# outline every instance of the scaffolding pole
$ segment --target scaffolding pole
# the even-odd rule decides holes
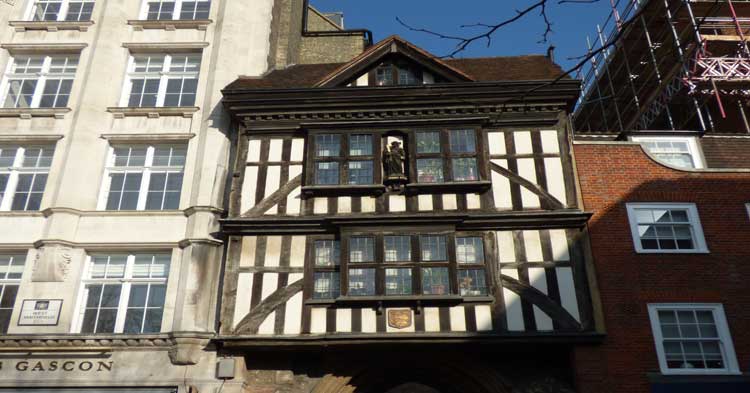
[[[658,86],[662,86],[662,77],[658,67],[658,62],[654,50],[654,45],[649,32],[645,19],[642,14],[639,18],[642,24],[647,41],[650,56],[657,80]],[[675,126],[671,112],[668,106],[665,105],[664,109],[666,112],[670,128],[675,131]]]

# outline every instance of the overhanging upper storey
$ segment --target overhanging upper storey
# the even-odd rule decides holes
[[[301,65],[273,71],[261,78],[240,78],[224,89],[224,103],[238,127],[236,163],[228,218],[222,220],[222,230],[229,238],[221,333],[228,339],[264,344],[280,340],[301,340],[312,344],[334,341],[346,342],[365,337],[388,340],[409,337],[418,339],[470,337],[500,339],[516,337],[590,337],[595,330],[585,264],[585,244],[582,233],[589,216],[579,208],[570,151],[567,115],[579,91],[579,82],[568,79],[553,82],[562,71],[544,56],[448,60],[439,59],[399,38],[392,36],[346,64]]]

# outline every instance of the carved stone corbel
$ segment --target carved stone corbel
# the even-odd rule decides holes
[[[33,266],[32,279],[33,282],[63,282],[66,280],[71,268],[73,253],[73,249],[69,247],[60,245],[49,245],[41,248],[36,251],[36,255]]]
[[[212,336],[211,334],[199,333],[172,333],[173,346],[169,349],[169,356],[173,365],[194,365],[199,363],[201,355],[208,345]]]

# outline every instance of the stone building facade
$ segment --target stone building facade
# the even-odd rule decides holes
[[[210,391],[222,383],[215,376],[216,355],[208,343],[216,328],[217,291],[223,242],[216,237],[217,221],[223,211],[230,142],[227,133],[230,121],[220,104],[220,89],[240,74],[259,75],[267,70],[273,1],[214,0],[210,1],[45,1],[19,0],[0,2],[0,260],[2,299],[0,349],[0,391],[86,391],[169,392]]]

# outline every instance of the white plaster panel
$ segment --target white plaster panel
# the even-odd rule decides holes
[[[418,196],[418,210],[421,211],[432,211],[433,209],[433,200],[432,195],[428,194],[421,194],[419,195]]]
[[[291,153],[290,160],[293,162],[299,162],[303,161],[304,149],[304,138],[293,138],[291,148]]]
[[[519,131],[514,133],[514,138],[515,150],[516,154],[532,154],[533,152],[531,137],[531,133],[528,131]]]
[[[351,205],[352,197],[345,197],[340,197],[339,196],[337,206],[338,204],[338,213],[346,214],[351,213],[352,210]]]
[[[301,187],[296,187],[287,197],[287,204],[286,211],[287,215],[299,215],[301,211],[301,205],[302,201],[301,196]]]
[[[536,289],[545,294],[548,294],[548,290],[545,269],[543,268],[530,268],[528,271],[530,283]],[[548,331],[553,330],[553,326],[551,318],[544,312],[536,306],[533,307],[537,330],[544,331]]]
[[[544,130],[540,132],[543,153],[556,154],[560,154],[560,148],[558,138],[558,134],[556,130]]]
[[[475,307],[475,318],[477,326],[477,331],[492,331],[493,327],[491,309],[489,305],[479,305]]]
[[[255,236],[246,236],[242,238],[242,247],[240,259],[240,267],[245,267],[254,266],[256,257],[257,237]]]
[[[255,206],[255,201],[258,177],[258,166],[248,166],[246,169],[242,187],[241,204],[241,214],[243,214]]]
[[[491,177],[493,193],[493,198],[496,209],[508,210],[513,208],[510,183],[509,179],[501,174],[491,170]],[[494,163],[505,169],[508,167],[507,160],[497,160],[491,160]]]
[[[480,209],[481,207],[481,199],[479,194],[466,194],[467,206],[468,209]]]
[[[268,198],[272,194],[279,189],[280,185],[281,166],[277,165],[271,165],[267,167],[267,174],[265,187],[264,194],[264,198]],[[272,208],[265,212],[266,215],[273,215],[278,213],[278,206],[276,205],[272,207]]]
[[[303,267],[304,265],[306,246],[306,236],[292,236],[291,243],[290,262],[290,266],[295,267]],[[293,281],[288,281],[291,283]]]
[[[465,306],[454,306],[449,309],[451,331],[457,331],[461,332],[466,331],[465,312]]]
[[[456,194],[443,194],[442,197],[443,205],[443,209],[446,210],[457,210],[458,207],[457,202],[457,198]]]
[[[336,332],[348,333],[352,331],[352,309],[336,309]]]
[[[278,279],[279,273],[264,273],[263,275],[262,282],[261,301],[265,300],[265,299],[276,291],[278,287]]]
[[[261,144],[261,140],[250,140],[248,143],[248,148],[247,163],[256,163],[260,162]]]
[[[580,322],[580,314],[578,305],[572,268],[568,267],[556,268],[556,271],[562,306],[578,321]]]
[[[326,324],[327,316],[326,318],[327,309],[318,307],[319,308],[312,308],[311,311],[310,330],[312,334],[319,334],[326,333]]]
[[[370,213],[375,212],[376,200],[376,198],[372,197],[361,197],[361,212],[366,213]]]
[[[563,169],[561,159],[559,158],[545,158],[544,160],[546,179],[548,192],[566,206],[567,202],[565,182]]]
[[[505,263],[509,263],[516,262],[515,249],[515,244],[513,235],[513,231],[498,231],[497,234],[498,245],[499,261]]]
[[[555,261],[570,261],[569,249],[567,240],[566,231],[562,229],[549,230],[554,262]]]
[[[503,155],[507,154],[505,142],[505,132],[488,132],[489,151],[491,155]]]
[[[314,206],[313,210],[314,214],[326,214],[328,211],[328,199],[324,197],[317,197],[315,198],[314,199]]]
[[[233,327],[236,327],[241,320],[250,312],[251,306],[251,291],[254,273],[239,273],[238,280],[235,305],[233,321]]]
[[[282,236],[268,236],[266,244],[266,251],[264,263],[264,267],[278,267],[280,263],[281,250],[282,246]]]
[[[425,331],[428,332],[440,332],[440,326],[439,307],[424,307]]]
[[[284,334],[293,335],[300,334],[301,332],[302,297],[302,292],[296,294],[286,303],[284,323]]]
[[[389,195],[389,208],[390,212],[402,212],[406,211],[406,197],[402,195]]]
[[[529,158],[527,159],[517,159],[518,172],[519,171],[518,175],[534,184],[537,184],[534,159]],[[539,208],[540,204],[539,197],[528,189],[522,186],[521,189],[522,204],[524,208]]]
[[[525,325],[523,317],[523,312],[521,300],[519,295],[512,291],[504,288],[503,290],[506,309],[507,323],[509,331],[525,331]],[[502,269],[501,273],[514,279],[518,280],[518,271],[515,269]]]
[[[269,162],[281,162],[282,160],[283,139],[271,139],[269,146]]]
[[[527,262],[539,262],[544,261],[540,237],[540,234],[538,230],[527,230],[522,232],[523,234],[526,257]]]
[[[361,311],[361,324],[362,332],[367,333],[377,333],[377,318],[376,311],[372,309],[368,308],[362,308]]]
[[[259,327],[258,332],[259,335],[273,335],[275,331],[274,326],[275,328],[275,319],[276,311],[272,311],[267,317]]]

